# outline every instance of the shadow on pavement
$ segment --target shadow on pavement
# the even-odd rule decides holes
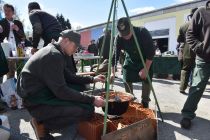
[[[122,79],[118,78],[116,78],[114,84],[114,85],[124,88],[124,85]],[[141,90],[142,89],[142,85],[141,82],[137,82],[139,83],[133,83],[133,90]]]
[[[176,140],[182,138],[182,140],[185,136],[185,139],[193,139],[202,140],[206,140],[210,138],[210,124],[209,126],[210,121],[203,118],[197,117],[193,120],[192,121],[192,126],[190,130],[186,130],[181,128],[179,123],[182,118],[181,114],[175,113],[161,113],[163,114],[164,122],[159,121],[158,124],[158,139],[161,140]]]
[[[156,79],[153,78],[153,82],[155,82],[163,84],[167,84],[171,85],[178,84],[179,86],[180,82],[178,81],[174,81],[174,79],[172,83],[170,80],[162,79],[158,79],[154,78]]]

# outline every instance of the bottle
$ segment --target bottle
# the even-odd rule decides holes
[[[18,44],[17,51],[18,57],[24,57],[25,56],[24,49],[24,43],[26,42],[20,41],[22,42]]]

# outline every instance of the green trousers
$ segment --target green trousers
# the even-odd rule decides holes
[[[147,102],[147,104],[150,100],[150,93],[151,89],[149,83],[146,81],[142,81],[142,94],[141,99],[142,97],[142,102]],[[133,86],[131,82],[124,82],[125,90],[127,92],[133,94]]]
[[[192,57],[191,59],[184,59],[182,65],[181,73],[180,82],[180,91],[185,91],[188,85],[189,80],[191,72],[193,71],[195,65],[195,61]]]
[[[196,116],[195,111],[197,110],[197,106],[202,96],[206,86],[207,85],[210,74],[210,63],[208,63],[198,60],[196,60],[196,66],[194,70],[193,77],[192,85],[189,90],[189,95],[186,101],[182,110],[182,116],[185,118],[193,119]]]

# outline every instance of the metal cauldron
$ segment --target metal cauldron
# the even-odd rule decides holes
[[[132,94],[123,92],[114,91],[110,91],[109,95],[108,106],[108,114],[111,115],[116,115],[120,116],[121,115],[127,111],[129,104],[130,101],[134,100],[134,96]],[[100,96],[104,96],[102,97],[106,98],[106,93],[104,92],[100,94],[102,95]],[[102,109],[105,113],[105,107],[102,107]]]

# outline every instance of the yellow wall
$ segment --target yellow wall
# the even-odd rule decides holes
[[[136,26],[144,26],[145,23],[153,21],[166,19],[169,18],[176,17],[176,35],[178,35],[178,32],[181,25],[185,22],[184,20],[184,16],[189,14],[190,13],[190,9],[186,9],[186,10],[179,11],[170,13],[167,13],[160,15],[150,17],[141,19],[138,19],[132,20],[132,24]]]

